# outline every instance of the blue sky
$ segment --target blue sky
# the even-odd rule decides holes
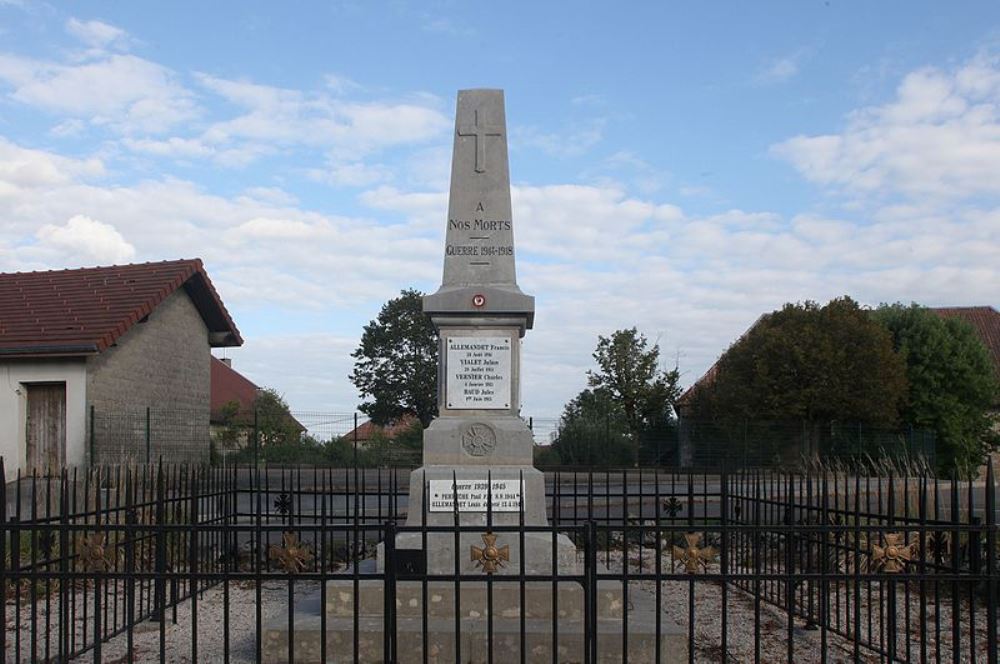
[[[1000,5],[994,2],[885,2],[595,3],[338,2],[282,5],[271,3],[49,3],[0,1],[0,271],[28,270],[200,256],[248,341],[228,354],[249,378],[283,392],[295,410],[349,410],[358,400],[347,377],[362,325],[404,287],[433,290],[440,281],[455,92],[462,87],[502,87],[506,93],[519,283],[538,300],[536,327],[525,340],[524,413],[551,418],[583,387],[597,335],[634,325],[661,345],[666,365],[677,362],[688,385],[761,313],[792,301],[849,295],[866,304],[912,300],[931,305],[998,305],[1000,218]]]

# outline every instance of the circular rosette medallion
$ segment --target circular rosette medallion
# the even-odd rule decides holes
[[[468,426],[462,435],[462,447],[469,455],[477,457],[486,456],[492,454],[495,449],[497,441],[496,434],[492,427],[483,423],[476,423]]]

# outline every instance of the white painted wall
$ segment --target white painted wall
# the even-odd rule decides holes
[[[6,481],[14,480],[18,469],[25,469],[27,393],[24,384],[38,382],[66,382],[66,459],[67,465],[83,465],[85,461],[87,429],[86,394],[86,362],[82,359],[56,360],[40,360],[0,361],[0,455],[4,460]]]

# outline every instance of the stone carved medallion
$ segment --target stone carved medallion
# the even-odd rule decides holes
[[[475,423],[468,426],[462,434],[462,447],[468,454],[475,457],[479,457],[491,455],[495,449],[497,442],[496,433],[489,425],[482,423]]]

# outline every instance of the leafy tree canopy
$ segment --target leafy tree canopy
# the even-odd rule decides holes
[[[302,425],[293,417],[286,402],[279,392],[271,388],[263,388],[258,391],[254,404],[258,439],[261,446],[287,445],[298,444],[302,439],[304,432]]]
[[[422,312],[422,292],[410,289],[402,291],[399,297],[389,300],[381,309],[377,318],[365,326],[359,347],[352,354],[356,361],[350,378],[364,400],[359,409],[370,417],[375,424],[386,425],[398,419],[408,412],[415,414],[425,428],[437,414],[436,386],[438,355],[438,335],[429,318]]]
[[[935,431],[940,464],[947,468],[954,468],[965,474],[973,472],[989,448],[997,442],[991,427],[990,411],[998,399],[997,378],[986,348],[969,325],[962,320],[941,318],[928,309],[915,304],[908,306],[897,304],[881,305],[872,317],[890,331],[894,347],[905,363],[909,386],[908,394],[902,405],[902,416],[905,422],[913,427],[930,429]]]
[[[593,355],[598,367],[597,371],[588,371],[588,382],[591,387],[603,393],[621,409],[627,433],[636,437],[653,427],[658,426],[672,417],[676,401],[680,394],[678,368],[666,372],[659,367],[660,350],[657,344],[650,344],[646,337],[634,328],[616,331],[609,337],[599,336],[597,347]]]
[[[581,466],[618,466],[631,464],[634,459],[634,446],[628,432],[624,411],[608,390],[599,388],[593,390],[585,389],[566,405],[560,419],[558,435],[552,446],[558,460],[563,464]]]
[[[635,328],[615,331],[608,337],[600,336],[593,356],[598,368],[587,373],[589,386],[567,404],[560,420],[559,435],[552,445],[562,463],[573,465],[630,465],[636,462],[644,444],[660,442],[672,420],[674,407],[680,392],[678,370],[661,370],[658,344],[652,344]]]
[[[899,408],[905,398],[907,386],[905,362],[894,352],[891,334],[851,298],[843,297],[821,306],[814,302],[790,304],[762,318],[724,354],[718,363],[715,379],[703,389],[694,406],[696,415],[721,420],[790,420],[812,422],[849,421],[881,426],[892,426],[898,423]]]

